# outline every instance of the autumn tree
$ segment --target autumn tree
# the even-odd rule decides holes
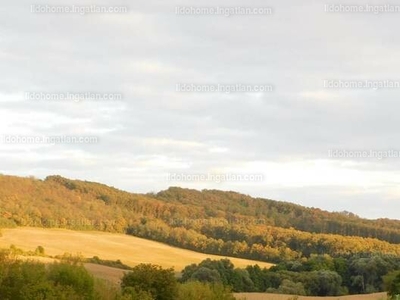
[[[176,298],[178,290],[178,284],[173,269],[164,269],[160,266],[149,264],[140,264],[124,275],[121,282],[121,286],[125,293],[132,291],[132,288],[139,292],[141,291],[149,293],[156,300],[173,300]]]

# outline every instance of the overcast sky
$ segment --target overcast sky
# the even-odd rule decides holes
[[[400,13],[329,12],[324,5],[341,2],[305,1],[140,0],[128,1],[48,1],[50,5],[98,5],[127,7],[127,13],[40,13],[37,4],[47,4],[21,0],[0,4],[0,71],[0,173],[43,178],[56,173],[66,177],[100,182],[133,192],[154,192],[173,186],[206,189],[232,190],[255,196],[287,201],[337,211],[347,210],[369,218],[400,218],[400,157],[377,158],[400,152],[399,88],[344,87],[351,82],[360,81],[374,85],[400,82]],[[190,15],[177,14],[177,5],[183,11],[191,7],[238,7],[265,8],[263,15],[233,14],[229,16],[194,12]],[[222,92],[179,92],[176,87],[184,84],[204,87],[240,84],[256,89],[259,85],[273,87],[272,91]],[[122,96],[117,100],[98,99],[62,100],[36,98],[88,92]],[[52,137],[97,138],[95,143],[70,143],[45,139]],[[333,80],[342,86],[332,89]],[[44,139],[33,142],[27,137]],[[195,175],[210,178],[198,180]],[[362,5],[365,1],[351,1]]]

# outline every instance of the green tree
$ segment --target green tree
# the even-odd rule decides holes
[[[201,282],[216,283],[220,283],[221,281],[221,277],[217,270],[213,269],[210,269],[206,267],[200,267],[195,271],[194,271],[190,278],[190,280],[200,281]]]
[[[65,263],[55,263],[49,266],[49,279],[57,286],[61,285],[62,286],[70,287],[78,294],[84,296],[84,299],[89,300],[94,299],[94,279],[82,265],[76,265]]]
[[[38,246],[35,250],[35,255],[44,256],[45,254],[45,250],[43,246]]]
[[[255,291],[255,287],[253,281],[251,280],[249,272],[245,269],[240,269],[238,268],[234,270],[234,271],[231,282],[233,291],[236,292],[253,292]]]
[[[388,294],[391,298],[392,299],[396,299],[396,295],[400,295],[400,271],[396,271],[390,273],[383,278],[385,290],[389,293]]]
[[[188,282],[180,285],[177,300],[189,300],[187,299],[194,300],[235,300],[235,298],[229,289],[228,289],[221,284],[210,284],[193,281],[192,282]]]
[[[1,263],[1,272],[0,295],[0,299],[21,300],[36,297],[40,299],[40,297],[45,297],[51,295],[52,286],[47,282],[45,265],[40,263],[31,262],[11,261],[10,263]]]
[[[342,279],[341,278],[336,272],[330,271],[320,270],[322,271],[312,272],[315,277],[318,284],[318,287],[314,294],[314,295],[323,296],[335,296],[340,294]]]
[[[296,283],[288,279],[284,279],[278,289],[268,289],[267,291],[271,293],[287,294],[292,295],[304,295],[306,294],[305,289],[302,283],[300,282],[296,282]]]
[[[47,266],[42,263],[34,261],[23,261],[0,254],[0,299],[5,300],[26,300],[30,299],[63,300],[90,300],[94,299],[93,292],[92,278],[83,267],[61,264],[55,264]]]
[[[178,284],[173,269],[164,269],[160,266],[149,264],[139,264],[123,276],[121,286],[125,293],[133,288],[138,291],[142,291],[150,293],[155,300],[173,300],[176,298],[178,291]]]
[[[125,289],[124,287],[123,294],[124,300],[153,300],[155,299],[151,294],[150,292],[137,289],[133,287],[126,287]]]

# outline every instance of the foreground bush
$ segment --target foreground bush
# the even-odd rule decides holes
[[[5,300],[34,300],[38,299],[55,300],[90,300],[94,299],[94,282],[92,276],[80,265],[73,265],[66,263],[57,263],[49,265],[34,261],[23,261],[16,259],[5,252],[0,252],[0,299]]]
[[[235,298],[229,289],[228,289],[221,284],[211,284],[203,283],[196,281],[194,281],[179,285],[178,300],[185,300],[189,299],[194,300],[235,300]]]
[[[221,283],[202,283],[194,280],[183,284],[178,283],[173,269],[164,269],[160,266],[149,264],[140,264],[124,275],[120,286],[107,281],[93,278],[83,266],[79,257],[64,255],[61,261],[50,264],[46,264],[36,261],[25,261],[18,259],[16,255],[9,251],[0,251],[0,300],[7,300],[193,300],[231,300],[235,299],[228,288]]]
[[[176,299],[178,291],[178,284],[173,269],[164,269],[159,266],[150,264],[141,264],[133,268],[131,272],[125,274],[122,280],[121,286],[124,294],[130,293],[147,292],[156,300],[172,300]]]

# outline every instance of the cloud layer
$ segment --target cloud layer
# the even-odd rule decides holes
[[[45,176],[52,174],[101,182],[131,191],[142,192],[156,191],[175,185],[199,189],[208,188],[230,190],[332,210],[348,210],[370,218],[383,217],[398,218],[400,190],[400,157],[374,157],[369,151],[400,151],[398,88],[324,88],[324,81],[400,81],[400,39],[396,29],[400,26],[399,13],[367,13],[325,12],[325,4],[318,1],[229,1],[229,7],[272,7],[273,15],[176,15],[176,7],[227,7],[226,1],[95,1],[75,1],[75,5],[126,6],[129,13],[31,13],[33,2],[24,0],[1,5],[0,14],[0,134],[3,138],[0,144],[0,172],[7,174]],[[177,92],[176,84],[211,85],[273,85],[273,92]],[[72,93],[122,93],[121,100],[34,100],[26,98],[26,92],[51,94]],[[263,175],[263,181],[244,179],[219,182],[214,180],[168,181],[168,174],[195,175]],[[23,142],[21,137],[98,137],[97,143],[75,143]],[[60,6],[66,3],[53,0],[49,5]],[[6,142],[5,137],[19,139],[15,143]],[[364,5],[362,0],[352,4]],[[369,155],[359,155],[364,150]]]

